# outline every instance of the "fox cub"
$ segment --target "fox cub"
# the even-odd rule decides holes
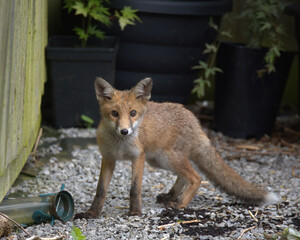
[[[255,187],[246,181],[226,164],[219,155],[204,132],[195,116],[181,105],[173,103],[158,103],[150,101],[152,82],[150,78],[142,79],[132,90],[122,91],[116,90],[102,78],[96,78],[95,85],[96,97],[99,102],[102,119],[97,131],[97,139],[102,157],[101,171],[95,198],[88,212],[76,214],[75,218],[97,218],[101,212],[106,196],[107,191],[117,160],[130,160],[132,164],[132,177],[130,195],[130,206],[129,215],[141,215],[141,198],[143,171],[145,159],[151,166],[170,170],[177,175],[177,180],[168,193],[159,195],[156,201],[168,207],[180,209],[186,207],[196,193],[201,183],[201,178],[191,165],[190,160],[194,162],[205,175],[220,189],[248,203],[272,203],[279,200],[275,194]]]

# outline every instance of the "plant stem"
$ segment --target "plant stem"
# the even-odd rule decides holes
[[[212,68],[215,64],[216,59],[217,55],[217,53],[220,47],[221,41],[217,40],[216,41],[216,48],[217,48],[215,53],[213,54],[211,59],[209,63],[209,68]]]
[[[27,232],[21,225],[22,224],[20,224],[6,215],[0,212],[0,215],[8,220],[12,222],[18,226],[20,228],[30,237],[33,236]]]
[[[84,29],[85,33],[87,32],[85,20],[85,17],[82,17],[82,29]],[[81,47],[86,47],[86,39],[82,38],[81,41]]]

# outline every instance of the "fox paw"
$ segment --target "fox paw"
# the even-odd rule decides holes
[[[180,207],[178,202],[170,201],[169,202],[165,202],[164,204],[166,208],[178,209],[182,208]]]
[[[128,216],[141,216],[142,215],[141,211],[129,211],[128,214]]]
[[[75,219],[84,219],[82,218],[87,219],[92,219],[97,218],[98,215],[95,214],[91,212],[85,212],[81,213],[77,213],[74,218]]]
[[[174,200],[172,195],[168,193],[167,194],[165,193],[161,193],[163,194],[159,194],[156,199],[156,202],[160,204],[166,204],[171,201]]]

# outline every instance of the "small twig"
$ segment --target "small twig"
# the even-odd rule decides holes
[[[41,238],[37,236],[33,236],[25,240],[63,240],[64,238],[64,236],[58,236],[50,238]]]
[[[247,151],[229,147],[223,145],[222,147],[221,145],[221,149],[232,152],[233,151],[238,153],[249,154],[266,155],[278,155],[278,153],[287,155],[291,155],[295,156],[299,155],[293,151],[268,151],[264,152],[258,151]]]
[[[249,213],[252,218],[257,222],[258,222],[258,219],[254,216],[250,210],[248,210]]]
[[[257,151],[261,150],[261,148],[255,145],[244,144],[241,144],[234,146],[238,149],[245,150],[243,149],[253,151]]]
[[[39,142],[43,132],[43,128],[40,128],[37,138],[35,144],[33,151],[31,154],[35,159],[35,157],[36,151],[39,144]]]
[[[172,223],[159,226],[158,225],[158,229],[162,230],[169,227],[176,225],[177,223],[180,224],[184,224],[197,223],[201,221],[197,219],[193,219],[195,220],[191,220],[179,222]]]
[[[241,235],[236,239],[241,239],[241,238],[246,232],[255,228],[256,228],[256,226],[252,226],[252,227],[245,229],[241,232]]]
[[[64,236],[58,236],[51,238],[43,238],[36,236],[32,236],[32,237],[25,239],[28,240],[63,240],[64,238]]]
[[[33,236],[26,231],[20,224],[6,215],[0,212],[0,215],[10,221],[17,225],[20,229],[21,229],[30,237],[25,240],[63,240],[64,238],[64,236],[58,236],[51,238],[41,238],[37,236]]]
[[[196,219],[194,220],[192,220],[180,222],[181,224],[185,224],[196,223],[200,222],[200,220]]]
[[[19,223],[14,220],[10,218],[6,215],[0,212],[0,215],[5,218],[12,222],[18,226],[20,228],[30,237],[32,237],[32,235],[27,232]]]
[[[164,230],[164,229],[175,225],[177,223],[169,223],[171,224],[167,224],[159,226],[158,227],[159,230]]]

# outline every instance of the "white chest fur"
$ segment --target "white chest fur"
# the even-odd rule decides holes
[[[135,143],[135,140],[137,136],[137,134],[133,134],[128,136],[122,136],[112,133],[113,132],[102,131],[99,128],[99,133],[101,137],[100,151],[103,157],[114,158],[112,159],[119,160],[131,160],[136,159],[139,155],[139,150]]]

